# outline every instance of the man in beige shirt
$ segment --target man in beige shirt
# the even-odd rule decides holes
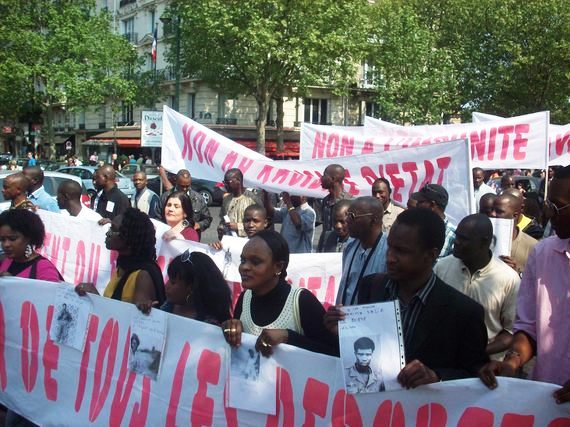
[[[224,197],[222,201],[222,206],[220,212],[220,223],[218,227],[218,235],[220,240],[224,234],[231,235],[232,232],[237,234],[240,237],[247,237],[243,223],[245,209],[251,205],[258,204],[262,204],[260,200],[252,192],[245,189],[243,185],[243,173],[237,168],[233,168],[226,171],[224,178],[224,184],[228,193]]]
[[[405,210],[403,208],[392,203],[391,196],[392,189],[388,180],[384,178],[378,178],[373,182],[372,189],[372,196],[378,199],[382,204],[384,209],[384,213],[382,221],[382,230],[384,233],[388,233],[399,214]]]
[[[485,324],[487,328],[489,341],[487,347],[487,353],[493,358],[499,358],[502,352],[509,348],[512,341],[513,327],[516,309],[516,299],[520,282],[520,278],[516,272],[499,259],[493,258],[490,249],[493,233],[492,225],[488,217],[482,214],[474,214],[464,218],[457,227],[454,245],[453,254],[438,261],[434,268],[435,274],[446,283],[480,303],[485,308]]]
[[[538,242],[538,241],[529,235],[521,231],[518,225],[522,211],[522,206],[519,198],[509,193],[504,193],[496,197],[493,203],[493,209],[490,216],[497,218],[513,219],[514,223],[512,239],[511,257],[501,256],[502,260],[520,274],[524,271],[528,257],[532,249]]]

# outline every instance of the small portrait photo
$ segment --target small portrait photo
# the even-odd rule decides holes
[[[156,380],[158,376],[162,355],[159,345],[153,345],[140,337],[136,333],[132,333],[130,340],[129,358],[128,362],[129,370],[135,373],[147,376],[154,380]]]
[[[62,302],[61,304],[57,305],[54,314],[53,321],[55,322],[52,337],[53,341],[61,345],[71,345],[75,340],[75,336],[77,332],[77,327],[78,307],[69,303]]]
[[[258,381],[260,374],[260,365],[261,361],[260,354],[255,348],[242,345],[242,346],[236,348],[232,348],[231,353],[231,375],[234,377],[238,377],[244,380],[251,381]]]
[[[342,344],[342,360],[346,391],[351,394],[370,393],[385,391],[385,386],[382,373],[381,364],[381,356],[380,335],[373,336],[362,336],[358,337],[350,336],[344,337]]]

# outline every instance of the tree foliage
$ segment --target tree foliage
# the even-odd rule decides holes
[[[43,112],[48,130],[48,140],[52,143],[51,114],[54,105],[61,105],[70,110],[106,103],[133,102],[137,95],[136,76],[140,67],[135,48],[124,38],[112,32],[110,15],[106,11],[96,12],[94,0],[29,0],[24,2],[17,0],[0,0],[0,44],[4,47],[0,51],[0,118],[15,119],[30,110]]]
[[[370,59],[377,67],[378,100],[383,117],[396,121],[416,123],[430,123],[460,113],[465,120],[470,120],[471,112],[476,110],[508,116],[550,109],[552,121],[562,123],[570,121],[570,72],[570,2],[563,0],[526,1],[508,0],[378,0],[372,7],[375,11]]]
[[[204,0],[190,2],[176,1],[169,12],[180,19],[182,73],[198,76],[213,86],[229,94],[253,95],[258,104],[257,137],[257,149],[262,153],[265,149],[265,125],[269,101],[277,93],[293,88],[301,93],[310,85],[331,85],[338,88],[345,88],[356,79],[356,66],[360,61],[366,38],[364,29],[366,0]],[[170,48],[170,59],[173,63],[175,52]]]

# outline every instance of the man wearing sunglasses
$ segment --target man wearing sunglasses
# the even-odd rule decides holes
[[[570,360],[569,353],[570,331],[570,253],[570,165],[557,171],[551,183],[546,204],[552,215],[551,222],[556,235],[543,240],[536,244],[528,259],[523,275],[517,300],[517,314],[514,326],[515,333],[512,344],[503,361],[493,361],[484,366],[479,373],[480,378],[488,387],[494,389],[499,385],[495,375],[506,376],[515,376],[522,367],[536,355],[536,363],[532,373],[532,379],[563,386],[552,394],[557,403],[570,402]]]
[[[382,220],[384,209],[380,201],[372,196],[358,198],[353,201],[347,211],[346,217],[349,234],[352,239],[344,249],[342,259],[342,276],[335,304],[350,305],[355,305],[358,297],[358,283],[363,276],[386,271],[386,262],[387,240],[386,233],[382,233]]]

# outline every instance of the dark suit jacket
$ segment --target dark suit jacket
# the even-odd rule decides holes
[[[484,310],[482,306],[437,278],[434,287],[428,296],[425,306],[420,313],[414,328],[411,348],[405,348],[407,364],[416,358],[437,373],[443,381],[477,376],[477,372],[489,359],[486,353],[486,346],[488,341],[487,332],[484,321]],[[389,294],[385,287],[389,277],[381,273],[363,277],[359,287],[358,303],[362,304],[389,301]]]

